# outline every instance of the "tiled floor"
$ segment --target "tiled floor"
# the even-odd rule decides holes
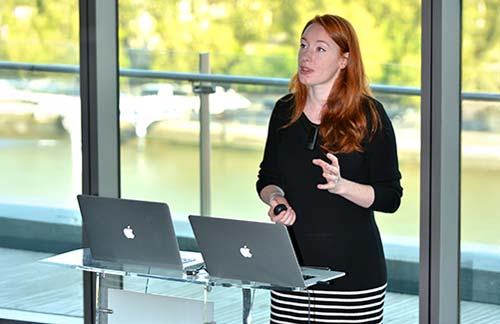
[[[54,324],[65,323],[63,324],[83,323],[82,288],[81,272],[75,270],[36,262],[49,255],[41,253],[24,252],[0,248],[0,270],[2,274],[0,278],[0,318],[6,317],[18,318],[24,316],[27,321],[38,317],[39,320]],[[215,319],[218,324],[233,324],[242,322],[241,308],[242,302],[242,294],[240,289],[217,287],[207,294],[209,300],[214,301],[215,309]],[[147,281],[141,278],[129,278],[123,283],[126,289],[142,292],[147,288],[148,293],[155,294],[172,294],[180,297],[203,298],[203,288],[200,286],[156,280]],[[395,324],[418,324],[418,296],[393,293],[387,293],[384,323]],[[500,323],[500,306],[479,303],[461,302],[462,324],[485,324]],[[254,297],[254,302],[251,315],[252,323],[257,324],[267,323],[269,318],[269,292],[264,290],[256,290]]]

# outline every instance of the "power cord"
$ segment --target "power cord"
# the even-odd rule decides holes
[[[252,288],[252,295],[250,305],[250,311],[253,307],[253,306],[255,298],[256,289],[254,288]]]
[[[208,303],[208,293],[212,290],[212,286],[208,285],[205,285],[203,289],[204,290],[203,295],[203,324],[217,324],[215,323],[217,322],[213,321],[208,322],[207,315],[208,317],[208,311],[207,307]]]
[[[148,277],[147,276],[146,282],[145,289],[144,293],[146,294],[148,293],[149,283],[150,278]],[[148,274],[147,272],[148,276],[151,272],[151,267],[148,267]]]
[[[146,284],[144,293],[147,294],[148,293],[149,281],[151,279],[147,278],[146,280]]]

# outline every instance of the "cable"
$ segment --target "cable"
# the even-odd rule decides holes
[[[148,277],[147,276],[146,282],[145,289],[144,293],[147,294],[148,292],[149,282],[150,278]],[[148,267],[148,273],[147,273],[149,276],[151,269],[151,267]]]
[[[209,323],[207,318],[208,316],[208,311],[207,307],[208,303],[208,293],[212,290],[212,286],[208,285],[205,285],[203,289],[203,324],[216,324],[216,322],[212,320]]]
[[[203,323],[207,323],[207,309],[208,297],[207,286],[204,286],[203,293]]]
[[[149,279],[148,277],[146,280],[145,292],[143,293],[147,294],[148,293]]]
[[[252,311],[255,298],[256,289],[254,288],[252,288],[251,291],[250,303],[248,313],[249,311],[248,317],[250,323],[251,321],[251,311]]]

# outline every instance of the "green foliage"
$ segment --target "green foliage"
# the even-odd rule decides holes
[[[463,14],[462,63],[462,84],[465,91],[473,91],[500,92],[500,0],[465,0],[463,4],[465,9]]]
[[[38,1],[2,0],[0,7],[0,60],[45,63],[78,64],[79,60],[78,41],[79,30],[78,15],[78,1]]]
[[[186,0],[143,1],[121,0],[119,10],[120,67],[173,71],[196,72],[198,68],[198,53],[210,52],[212,72],[225,74],[278,77],[290,77],[296,69],[296,55],[301,31],[305,22],[317,14],[332,13],[340,15],[350,20],[357,31],[360,41],[367,72],[372,83],[418,87],[420,83],[420,0],[397,1],[383,0],[375,2],[367,0],[324,0],[304,1],[282,0]],[[78,10],[78,1],[34,0],[2,0],[0,4],[0,60],[43,63],[78,64],[78,39],[79,35]],[[463,86],[465,91],[482,91],[499,92],[500,88],[500,22],[500,0],[465,0],[463,4]]]

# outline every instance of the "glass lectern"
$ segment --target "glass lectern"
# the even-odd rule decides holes
[[[182,271],[146,266],[93,260],[88,249],[79,249],[44,259],[42,262],[95,273],[97,277],[96,284],[96,317],[95,322],[99,324],[158,323],[179,323],[213,324],[236,323],[235,319],[240,318],[244,324],[249,324],[253,301],[256,291],[264,291],[274,289],[280,289],[301,290],[297,288],[285,288],[257,282],[247,282],[211,276],[203,270],[189,274]],[[242,292],[240,306],[235,307],[238,297],[232,297],[239,288]],[[265,318],[270,309],[262,309],[259,322],[269,322]],[[214,303],[210,296],[220,298],[215,298],[220,307],[214,307]]]

